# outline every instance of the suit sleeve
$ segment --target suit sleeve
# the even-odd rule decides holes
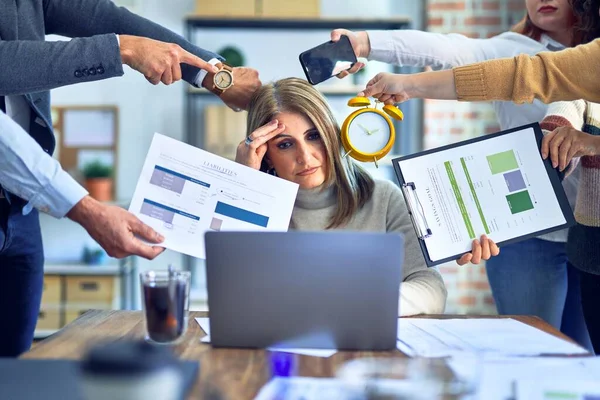
[[[70,37],[86,37],[111,33],[132,35],[145,37],[164,42],[177,44],[187,51],[207,61],[213,58],[223,59],[218,55],[192,44],[179,35],[149,20],[130,12],[126,8],[118,7],[110,0],[44,0],[46,4],[45,14],[46,31]],[[183,63],[182,72],[183,79],[192,85],[200,69]]]
[[[403,280],[400,290],[400,315],[405,316],[421,314],[440,314],[444,312],[447,295],[447,291],[443,279],[437,270],[426,266],[403,196],[400,189],[390,183],[390,195],[387,213],[387,232],[398,232],[403,234],[405,244],[404,249],[405,253],[403,269]]]

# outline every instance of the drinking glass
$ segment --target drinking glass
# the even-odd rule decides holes
[[[148,271],[140,273],[140,280],[142,296],[143,309],[145,317],[146,331],[146,341],[157,344],[174,344],[179,342],[187,330],[188,325],[189,309],[190,271],[181,271],[169,270],[167,271]]]

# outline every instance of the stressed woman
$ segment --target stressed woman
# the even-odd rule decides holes
[[[364,170],[348,157],[342,157],[340,134],[340,129],[323,96],[305,81],[293,77],[262,86],[254,95],[250,103],[247,127],[247,138],[238,147],[235,161],[299,184],[299,189],[290,224],[290,229],[303,230],[317,230],[338,229],[381,232],[398,232],[403,234],[405,243],[405,258],[403,266],[403,282],[400,293],[400,315],[435,314],[444,312],[447,292],[440,274],[434,269],[426,266],[400,189],[389,181],[375,180]],[[461,258],[461,262],[479,262],[499,253],[497,246],[484,236],[481,241],[474,241],[472,253],[467,253]]]

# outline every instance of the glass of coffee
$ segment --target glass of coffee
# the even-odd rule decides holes
[[[190,271],[177,271],[170,269],[166,271],[148,271],[140,273],[140,279],[144,312],[146,325],[146,340],[151,343],[162,344],[176,344],[184,335],[188,326],[190,279]]]

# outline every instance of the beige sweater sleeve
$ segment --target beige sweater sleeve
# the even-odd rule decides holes
[[[403,280],[400,290],[400,316],[405,316],[421,314],[442,314],[445,308],[447,292],[443,279],[437,270],[426,266],[403,196],[399,188],[390,182],[390,194],[387,212],[387,232],[398,232],[403,234],[404,240],[404,253]]]
[[[546,103],[557,101],[583,99],[595,102],[600,102],[600,38],[587,44],[557,52],[543,52],[533,56],[523,54],[513,58],[492,60],[453,69],[457,95],[458,99],[462,101],[489,101],[496,100],[513,101],[517,103],[531,102],[536,98]]]

